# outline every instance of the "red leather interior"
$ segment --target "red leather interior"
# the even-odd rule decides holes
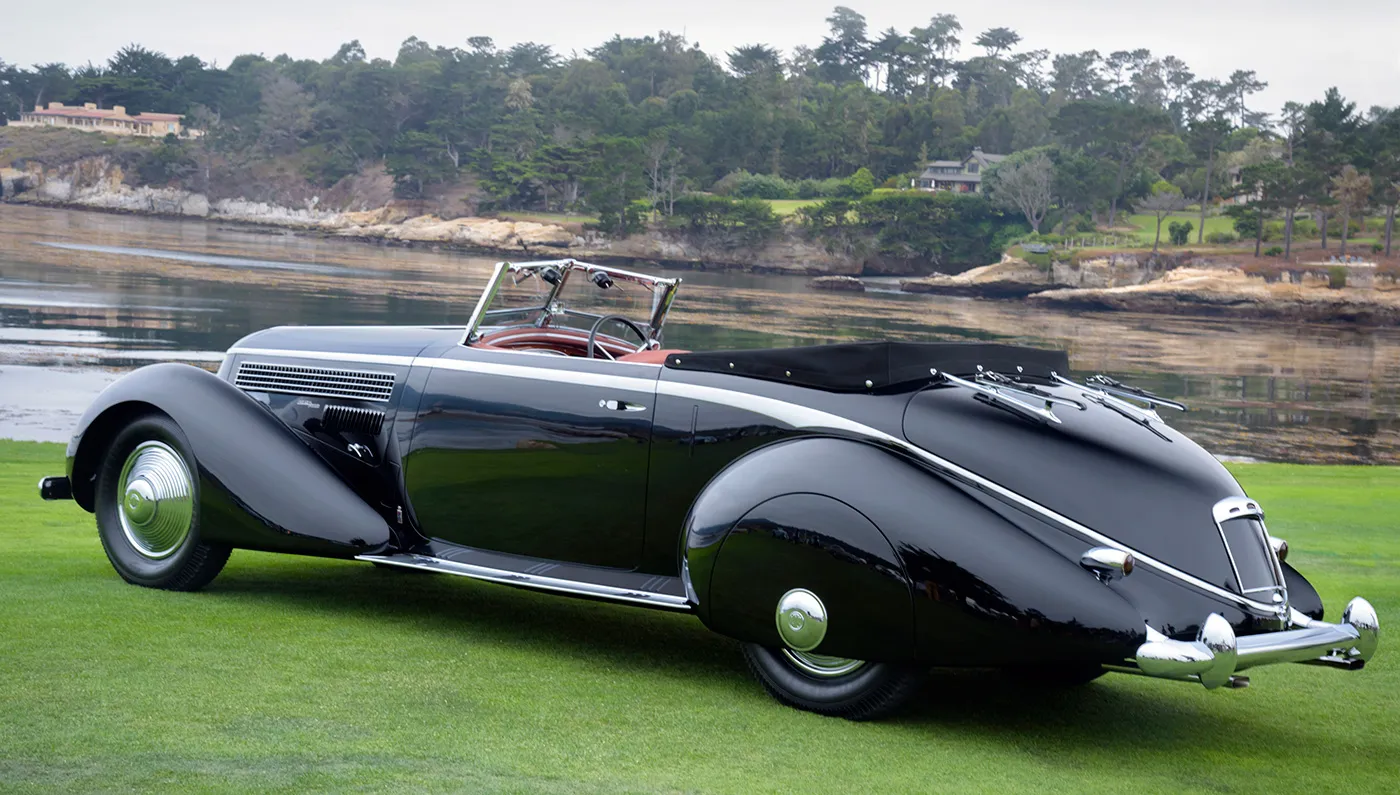
[[[506,329],[485,335],[471,345],[477,347],[501,350],[551,350],[577,357],[586,357],[587,333],[576,329]],[[633,353],[635,346],[600,334],[596,343],[616,357],[618,361],[647,364],[663,364],[667,356],[689,352],[678,350],[650,350]]]
[[[619,357],[618,361],[647,364],[663,364],[668,356],[683,354],[690,351],[674,349],[659,349],[638,352]]]

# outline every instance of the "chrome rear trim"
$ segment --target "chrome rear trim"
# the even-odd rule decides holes
[[[655,608],[689,612],[691,607],[686,597],[548,577],[486,567],[420,555],[403,553],[388,555],[360,555],[355,559],[402,567],[467,577],[479,580],[572,595],[626,603]]]
[[[1347,605],[1340,625],[1314,621],[1293,610],[1291,629],[1236,638],[1228,622],[1216,613],[1207,617],[1195,642],[1168,639],[1148,626],[1147,641],[1138,648],[1129,666],[1107,666],[1111,669],[1161,678],[1198,681],[1210,689],[1231,683],[1236,673],[1257,666],[1284,663],[1318,664],[1356,671],[1373,657],[1378,647],[1379,625],[1375,611],[1365,599],[1357,597]]]

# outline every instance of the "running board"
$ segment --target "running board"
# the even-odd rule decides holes
[[[479,580],[538,590],[677,611],[691,611],[691,606],[684,596],[570,580],[512,571],[415,554],[401,553],[386,555],[358,555],[355,559],[375,563],[467,577]]]

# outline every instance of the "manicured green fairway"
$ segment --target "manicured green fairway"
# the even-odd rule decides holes
[[[1169,246],[1168,227],[1174,221],[1188,221],[1193,225],[1189,241],[1191,247],[1196,247],[1197,231],[1200,227],[1199,212],[1187,212],[1170,216],[1163,221],[1161,233],[1161,246]],[[1156,217],[1152,215],[1128,215],[1127,219],[1128,223],[1138,227],[1138,239],[1150,246],[1156,234]],[[1221,232],[1234,234],[1233,220],[1224,216],[1207,216],[1205,223],[1205,235]]]
[[[1207,692],[1198,686],[1113,675],[1074,692],[1049,693],[1014,688],[980,672],[936,676],[911,714],[882,723],[856,724],[788,710],[769,700],[745,672],[735,647],[683,616],[556,598],[453,578],[382,571],[367,565],[236,552],[223,574],[203,593],[175,594],[132,587],[120,582],[101,552],[91,517],[71,504],[41,504],[33,488],[39,476],[62,471],[62,446],[0,443],[0,790],[40,792],[187,790],[203,791],[804,792],[1396,792],[1400,779],[1400,639],[1384,636],[1377,661],[1360,674],[1297,666],[1255,669],[1249,690]],[[1256,465],[1235,468],[1248,489],[1269,508],[1271,530],[1292,543],[1292,560],[1316,582],[1334,616],[1346,599],[1359,593],[1371,599],[1388,628],[1400,617],[1400,470]]]

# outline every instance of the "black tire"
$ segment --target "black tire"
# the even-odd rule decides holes
[[[130,421],[115,437],[99,466],[95,495],[95,511],[99,535],[105,552],[114,569],[126,582],[146,587],[178,591],[195,591],[207,585],[224,567],[231,550],[227,545],[206,543],[200,541],[199,502],[199,481],[196,462],[184,434],[173,420],[161,414],[147,414]],[[168,551],[161,550],[159,558],[143,553],[128,535],[122,524],[122,474],[129,458],[138,448],[149,443],[158,443],[176,454],[189,476],[190,514],[187,533]]]
[[[852,672],[837,676],[819,677],[803,672],[783,651],[745,642],[741,648],[749,668],[770,695],[785,705],[828,716],[857,720],[869,720],[885,717],[897,711],[918,693],[926,677],[926,668],[886,663],[867,662]]]
[[[1067,663],[1038,667],[1010,668],[1003,671],[1006,676],[1019,684],[1030,687],[1055,688],[1069,688],[1083,686],[1105,675],[1108,671],[1100,665],[1091,663]]]

